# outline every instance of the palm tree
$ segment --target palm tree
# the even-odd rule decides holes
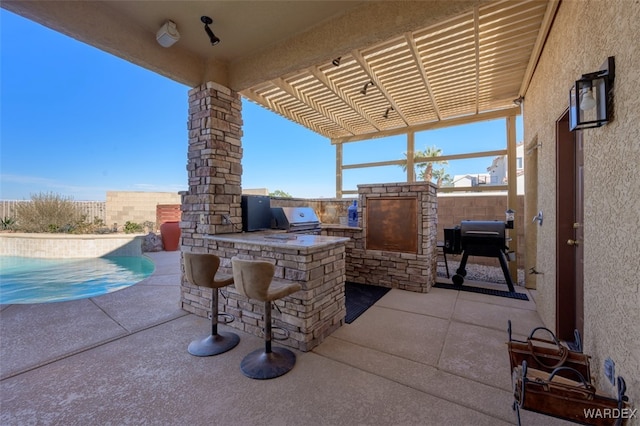
[[[429,161],[414,165],[418,171],[417,176],[420,180],[431,182],[434,176],[433,165],[434,163],[448,165],[448,161]],[[430,147],[426,147],[423,151],[416,151],[414,154],[414,162],[422,160],[441,156],[443,151],[435,146]],[[405,161],[401,166],[404,172],[407,166]],[[403,155],[407,156],[406,151]],[[445,170],[443,168],[438,170]]]
[[[436,183],[437,187],[441,187],[444,184],[450,184],[452,181],[452,177],[448,174],[446,173],[446,169],[444,167],[433,170],[433,178],[436,179]]]

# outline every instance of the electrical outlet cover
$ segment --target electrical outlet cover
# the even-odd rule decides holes
[[[615,365],[614,361],[610,358],[606,358],[604,362],[604,369],[605,377],[610,381],[611,385],[615,385]]]

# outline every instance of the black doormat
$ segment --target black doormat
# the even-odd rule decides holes
[[[351,323],[388,292],[390,288],[371,285],[354,283],[350,282],[345,282],[345,296],[346,314],[345,321],[348,325]]]
[[[489,295],[509,298],[514,299],[524,300],[528,301],[529,299],[527,295],[523,293],[506,291],[497,290],[478,287],[473,287],[465,285],[460,286],[456,286],[452,284],[442,283],[437,283],[432,287],[438,288],[455,290],[462,291],[485,294]]]

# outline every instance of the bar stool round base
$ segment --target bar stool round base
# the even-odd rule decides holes
[[[278,377],[290,371],[294,366],[296,361],[296,357],[294,353],[286,348],[278,347],[274,347],[269,354],[263,349],[256,350],[245,356],[241,363],[241,370],[244,375],[250,378],[257,379],[269,379]]]
[[[190,343],[188,347],[188,351],[191,355],[203,357],[206,356],[211,356],[223,353],[235,347],[239,342],[239,337],[237,334],[228,332],[219,332],[218,334],[209,336],[200,340],[195,340]]]

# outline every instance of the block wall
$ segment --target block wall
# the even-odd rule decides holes
[[[181,199],[180,194],[168,192],[117,191],[107,191],[106,196],[106,218],[105,223],[109,228],[116,224],[119,230],[123,229],[125,223],[128,221],[140,224],[147,222],[153,223],[155,229],[148,229],[151,231],[158,231],[160,224],[156,223],[156,206],[159,204],[179,204]]]

